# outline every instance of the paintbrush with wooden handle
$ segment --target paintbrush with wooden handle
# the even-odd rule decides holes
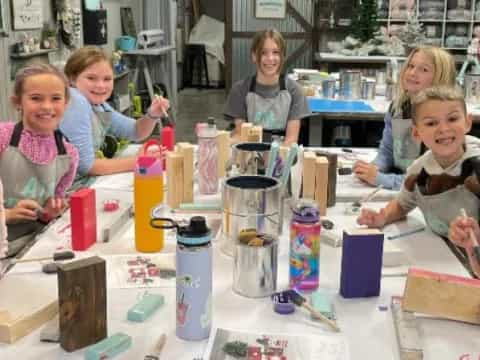
[[[309,311],[311,315],[317,319],[322,321],[331,327],[332,330],[339,332],[340,330],[336,323],[317,311],[309,304],[308,305],[307,299],[300,294],[294,290],[287,290],[282,293],[287,296],[295,305],[300,306],[304,308]]]
[[[476,237],[473,231],[473,229],[469,229],[469,237],[473,245],[473,253],[476,258],[477,262],[479,262],[480,264],[480,247]],[[467,214],[464,208],[460,209],[461,217],[462,215],[465,219],[467,216]]]

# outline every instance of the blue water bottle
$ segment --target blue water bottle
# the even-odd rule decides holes
[[[186,340],[203,340],[209,337],[211,326],[212,298],[212,262],[211,231],[207,226],[205,218],[201,216],[196,216],[191,218],[188,226],[181,226],[173,220],[168,218],[155,218],[151,220],[151,226],[169,230],[173,228],[177,230],[176,266],[176,334],[179,338]]]

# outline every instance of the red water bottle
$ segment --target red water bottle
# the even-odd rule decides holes
[[[162,146],[164,146],[165,147],[167,151],[174,151],[175,143],[175,130],[173,126],[167,125],[162,128],[161,133],[161,140]],[[166,161],[164,158],[163,163],[163,169],[167,168],[166,167]]]

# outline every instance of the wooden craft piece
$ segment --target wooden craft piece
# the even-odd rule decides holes
[[[194,201],[194,146],[188,143],[177,143],[178,151],[183,157],[183,193],[182,202],[186,202],[189,203]]]
[[[476,324],[480,324],[480,280],[440,273],[433,272],[426,270],[415,268],[410,268],[405,287],[402,305],[403,310],[422,313],[434,316]]]
[[[378,296],[380,292],[380,287],[382,263],[384,234],[377,229],[354,229],[343,232],[343,239],[341,268],[340,293],[343,297],[348,298]]]
[[[184,182],[183,177],[183,155],[176,153],[167,153],[166,158],[167,182],[167,203],[171,209],[177,208],[183,201]]]
[[[253,124],[251,123],[245,122],[241,124],[241,131],[240,138],[240,142],[248,142],[248,139],[250,131],[253,126]]]
[[[52,319],[58,312],[58,307],[57,296],[53,282],[49,279],[40,282],[26,277],[25,275],[7,274],[0,282],[0,342],[5,343],[13,343],[17,340],[33,331],[40,326]]]
[[[337,172],[337,154],[333,154],[328,152],[318,152],[317,150],[316,155],[319,156],[325,156],[328,160],[328,180],[327,203],[327,207],[335,206],[336,202],[336,194]]]
[[[87,249],[97,241],[96,202],[95,189],[89,188],[83,188],[71,194],[70,199],[71,232],[72,234],[72,249],[78,251],[82,251]]]
[[[302,189],[302,197],[314,200],[315,188],[315,167],[316,157],[314,152],[306,151],[304,154],[303,162],[302,183],[303,184]]]
[[[262,138],[263,130],[261,126],[253,126],[250,130],[248,134],[248,142],[258,142],[256,143],[262,142]]]
[[[328,159],[324,157],[317,157],[315,163],[315,192],[314,197],[318,205],[319,209],[320,216],[325,216],[326,214],[327,201],[328,191]]]
[[[218,131],[217,134],[218,158],[218,164],[217,169],[219,178],[222,178],[226,176],[226,166],[227,162],[230,157],[230,132],[226,131]]]
[[[58,265],[58,290],[59,310],[60,344],[62,348],[69,352],[76,350],[95,343],[103,339],[107,336],[107,305],[105,260],[96,256],[65,264]]]

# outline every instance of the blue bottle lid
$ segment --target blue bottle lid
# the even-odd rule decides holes
[[[177,233],[177,240],[180,244],[193,246],[198,245],[203,245],[208,244],[211,240],[211,231],[207,226],[205,217],[199,216],[195,216],[190,219],[190,223],[186,226],[179,227]]]
[[[292,220],[297,222],[304,223],[315,223],[319,221],[319,210],[317,204],[312,201],[302,200],[298,202],[292,209],[293,217],[292,215]]]

